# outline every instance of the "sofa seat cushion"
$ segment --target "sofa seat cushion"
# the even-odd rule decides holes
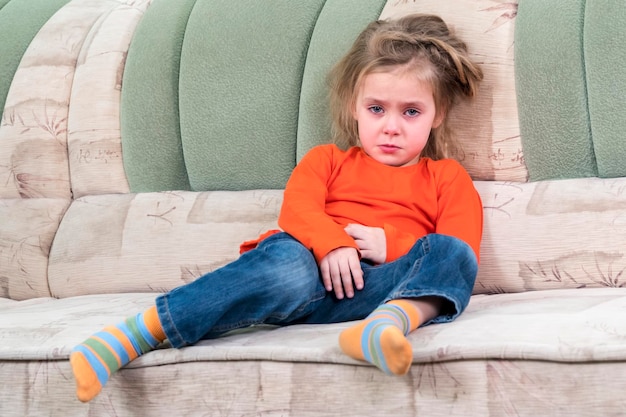
[[[141,357],[114,375],[99,396],[86,405],[75,398],[75,386],[67,358],[72,347],[94,332],[152,304],[154,293],[76,296],[64,299],[40,298],[23,301],[0,300],[0,380],[12,382],[0,386],[0,415],[46,416],[51,415],[91,416],[95,415],[192,416],[216,412],[220,415],[313,416],[365,416],[376,410],[376,416],[513,415],[525,416],[548,415],[570,415],[593,404],[593,415],[620,415],[626,407],[623,387],[626,382],[624,362],[626,355],[626,288],[571,289],[474,296],[465,314],[453,323],[428,326],[410,335],[415,362],[407,377],[387,376],[372,366],[343,356],[337,345],[337,335],[348,323],[329,325],[303,325],[272,329],[253,329],[181,349],[159,349]],[[341,390],[331,381],[342,381]]]
[[[626,308],[626,288],[540,291],[512,294],[478,295],[473,297],[465,314],[453,323],[427,326],[411,334],[415,362],[493,359],[531,359],[564,362],[581,362],[626,360],[626,322],[622,319]],[[156,295],[151,293],[77,296],[65,299],[41,298],[0,304],[0,361],[27,360],[66,360],[73,346],[107,325],[114,324],[150,306]],[[340,323],[329,325],[302,325],[279,328],[250,329],[214,340],[203,341],[196,345],[178,350],[162,349],[150,353],[133,362],[129,367],[141,367],[199,361],[241,361],[252,360],[294,362],[335,363],[369,366],[343,355],[337,344],[338,332],[350,324]]]

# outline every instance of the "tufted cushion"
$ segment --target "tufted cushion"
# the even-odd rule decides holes
[[[122,146],[126,172],[131,189],[135,192],[142,192],[164,190],[191,190],[185,164],[180,129],[179,104],[179,86],[181,50],[189,16],[197,0],[180,0],[174,3],[166,1],[155,2],[148,10],[138,26],[129,49],[125,67],[121,100],[121,127],[123,134]]]
[[[368,22],[378,17],[385,1],[379,0],[310,1],[302,4],[286,1],[264,2],[190,1],[168,4],[167,10],[158,2],[148,9],[130,48],[123,84],[122,118],[124,162],[132,191],[160,191],[173,189],[212,190],[278,189],[283,187],[299,157],[311,147],[329,140],[326,75],[330,67]],[[165,28],[178,35],[161,41],[158,32]],[[146,59],[154,65],[145,66]]]

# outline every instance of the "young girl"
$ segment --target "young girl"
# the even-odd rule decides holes
[[[451,145],[446,116],[460,98],[474,96],[483,72],[468,58],[466,45],[451,33],[440,17],[414,14],[395,21],[376,21],[367,27],[331,73],[331,108],[336,139],[353,146],[345,151],[332,144],[315,147],[299,162],[286,186],[278,224],[283,230],[270,232],[258,240],[244,243],[241,258],[188,284],[158,297],[154,306],[116,326],[107,327],[73,349],[70,360],[76,380],[78,399],[88,401],[98,394],[113,372],[167,339],[176,349],[242,327],[258,324],[328,323],[361,320],[339,334],[339,346],[349,357],[370,362],[388,374],[405,375],[412,363],[412,348],[405,335],[423,324],[449,322],[461,313],[469,301],[477,271],[482,225],[482,204],[469,176],[455,160],[443,158]]]

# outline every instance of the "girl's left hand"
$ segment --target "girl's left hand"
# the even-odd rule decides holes
[[[357,224],[348,224],[344,229],[348,235],[352,237],[355,241],[363,259],[369,260],[377,264],[381,264],[385,262],[387,257],[386,238],[384,229],[376,227],[370,227]]]

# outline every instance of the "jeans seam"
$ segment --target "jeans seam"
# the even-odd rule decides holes
[[[219,326],[215,326],[211,328],[210,333],[224,333],[229,331],[260,324],[263,324],[263,321],[255,320],[244,320],[234,323],[230,323],[229,325]]]
[[[324,299],[326,295],[325,291],[323,292],[319,292],[318,295],[310,300],[305,304],[290,314],[272,314],[268,315],[265,320],[243,320],[235,323],[231,323],[227,325],[219,326],[214,326],[211,330],[211,332],[220,333],[238,329],[244,327],[262,324],[266,324],[268,319],[274,319],[282,321],[295,314],[299,314],[312,303]]]
[[[422,238],[420,243],[422,254],[413,261],[411,267],[406,271],[406,275],[414,276],[418,274],[420,269],[421,269],[424,258],[431,252],[431,247],[428,235],[427,235]],[[397,288],[392,292],[385,298],[385,302],[396,299],[405,298],[414,298],[420,294],[415,294],[413,295],[405,293],[407,287],[410,282],[404,279],[402,283],[403,285],[399,288]],[[413,293],[417,290],[407,290]]]
[[[274,318],[280,320],[284,320],[294,314],[299,314],[306,309],[309,305],[313,303],[321,300],[325,298],[326,296],[326,291],[322,291],[324,292],[318,292],[315,297],[309,300],[303,305],[292,313],[293,314],[274,316],[276,315],[271,315],[267,317],[270,318],[268,317]]]
[[[167,320],[170,328],[175,334],[175,341],[178,341],[183,342],[179,344],[187,344],[187,342],[182,336],[175,325],[170,313],[170,310],[168,301],[167,297],[163,297],[163,301],[164,305],[163,306],[165,310]],[[171,343],[171,339],[170,337],[170,341]]]

